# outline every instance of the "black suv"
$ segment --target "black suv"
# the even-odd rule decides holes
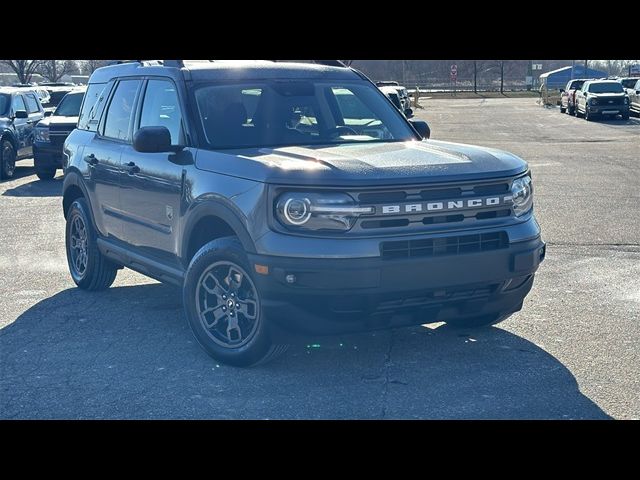
[[[283,351],[291,332],[334,333],[443,321],[464,328],[496,324],[521,309],[546,249],[533,213],[533,188],[528,166],[522,159],[500,150],[423,139],[428,129],[426,122],[410,121],[359,71],[342,66],[264,61],[221,62],[143,61],[103,67],[92,74],[76,128],[64,144],[65,170],[62,205],[66,222],[66,251],[72,279],[79,287],[93,291],[110,286],[123,266],[181,287],[186,317],[198,342],[215,359],[242,367],[261,362]]]
[[[7,179],[13,177],[16,160],[31,156],[34,139],[34,125],[45,116],[43,108],[36,93],[33,91],[22,88],[0,87],[0,179]]]
[[[54,178],[57,168],[62,168],[62,148],[67,137],[76,126],[86,87],[78,87],[65,95],[56,108],[52,115],[40,121],[35,127],[35,141],[33,148],[34,164],[37,176],[44,181]]]

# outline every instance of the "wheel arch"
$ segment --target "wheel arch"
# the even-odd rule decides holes
[[[93,215],[93,212],[91,208],[91,202],[85,186],[81,180],[79,173],[73,169],[66,171],[63,184],[63,193],[62,202],[64,219],[66,219],[68,210],[72,203],[78,198],[83,197],[90,207],[90,214]]]
[[[226,236],[236,235],[247,253],[255,253],[255,245],[246,227],[232,208],[219,201],[210,200],[202,203],[193,208],[188,214],[181,238],[180,255],[182,261],[186,269],[196,251],[209,241]]]

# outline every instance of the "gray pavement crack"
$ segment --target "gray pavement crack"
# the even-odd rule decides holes
[[[389,338],[389,345],[387,351],[385,355],[385,359],[383,367],[383,377],[384,381],[382,391],[382,406],[381,419],[385,419],[387,414],[387,401],[389,386],[392,383],[396,383],[390,379],[390,368],[392,364],[391,357],[395,341],[395,330],[391,330]]]

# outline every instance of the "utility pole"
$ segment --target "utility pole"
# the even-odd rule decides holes
[[[573,80],[574,78],[574,72],[575,64],[575,60],[572,60],[572,64],[571,73],[570,79]]]
[[[504,80],[504,62],[502,59],[500,63],[501,73],[501,82],[500,93],[503,94]]]
[[[585,76],[587,71],[588,65],[588,60],[586,60],[585,59],[584,64]]]
[[[533,60],[529,60],[528,68],[527,69],[526,88],[529,92],[532,88],[533,82]]]
[[[402,60],[402,84],[403,86],[406,84],[405,71],[405,60]]]
[[[474,60],[474,93],[478,94],[477,93],[477,62],[478,61]]]

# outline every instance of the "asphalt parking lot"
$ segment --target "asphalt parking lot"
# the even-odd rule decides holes
[[[640,188],[640,119],[588,122],[537,105],[534,98],[513,99],[424,99],[416,117],[428,120],[434,138],[506,149],[528,160],[533,170],[537,215],[548,243],[547,255],[523,310],[498,326],[480,331],[455,331],[442,324],[305,341],[293,345],[287,354],[264,366],[243,370],[216,364],[199,348],[183,318],[179,291],[128,270],[120,271],[112,289],[92,294],[76,289],[67,271],[64,246],[64,223],[61,207],[61,171],[53,182],[39,182],[29,161],[18,163],[17,178],[0,184],[0,418],[272,418],[339,418],[343,419],[420,418],[482,418],[619,419],[640,418]]]

